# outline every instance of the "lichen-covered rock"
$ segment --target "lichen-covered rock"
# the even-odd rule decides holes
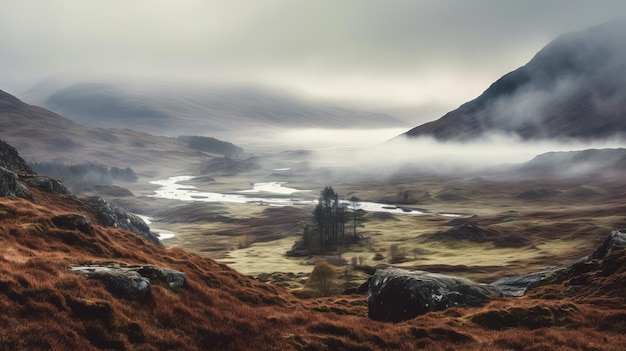
[[[20,183],[19,178],[16,173],[10,170],[0,166],[0,197],[11,197],[27,199],[27,200],[34,201],[33,197],[31,193],[24,185]]]
[[[132,300],[143,301],[150,295],[151,291],[150,279],[141,276],[137,271],[121,268],[102,266],[85,266],[83,267],[75,267],[71,270],[83,273],[89,279],[94,279],[102,282],[108,291],[115,296]]]
[[[123,298],[135,300],[144,300],[150,293],[152,285],[158,284],[175,291],[184,288],[186,281],[186,273],[169,268],[151,265],[143,266],[132,266],[121,263],[101,264],[81,266],[72,268],[73,272],[80,273],[90,279],[96,279],[102,281],[106,288],[114,295]]]
[[[183,272],[177,271],[173,269],[165,267],[151,266],[145,266],[136,270],[140,275],[149,279],[152,283],[158,282],[172,290],[178,290],[184,287],[186,280],[186,274]]]
[[[443,310],[452,307],[480,306],[484,303],[501,295],[499,291],[485,284],[476,283],[467,279],[420,271],[412,271],[396,268],[389,268],[382,270],[377,270],[370,280],[367,298],[370,319],[388,322],[398,322],[410,319],[427,312]]]
[[[93,196],[86,199],[87,203],[93,208],[98,219],[102,224],[106,226],[125,229],[133,232],[158,245],[162,245],[157,235],[151,232],[149,227],[141,218],[110,202],[98,196]]]

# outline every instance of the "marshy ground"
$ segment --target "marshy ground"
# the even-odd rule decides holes
[[[181,187],[194,186],[203,191],[236,194],[251,188],[253,183],[273,181],[287,182],[286,186],[310,191],[288,194],[256,193],[255,197],[315,200],[321,188],[330,184],[345,200],[355,194],[365,201],[388,203],[407,209],[419,209],[425,213],[420,215],[368,212],[366,226],[358,229],[363,238],[354,244],[338,248],[327,255],[340,255],[349,262],[353,257],[365,265],[390,264],[389,249],[394,244],[405,257],[393,263],[397,266],[459,275],[486,282],[508,275],[519,274],[565,264],[590,253],[609,231],[626,227],[626,205],[623,201],[626,189],[620,180],[593,179],[575,180],[493,180],[483,176],[470,178],[410,175],[391,179],[348,181],[325,176],[320,172],[304,172],[296,169],[241,173],[236,175],[210,174],[182,182]],[[286,253],[301,235],[304,225],[311,222],[313,205],[298,205],[282,207],[246,203],[181,201],[149,197],[157,189],[153,186],[133,191],[138,196],[119,200],[126,206],[136,211],[144,211],[153,218],[152,230],[176,233],[176,237],[163,242],[168,247],[178,247],[220,260],[244,274],[256,275],[276,272],[309,273],[313,267],[311,257],[287,257]],[[490,231],[493,235],[485,240],[469,240],[449,234],[434,237],[460,225],[471,225]]]

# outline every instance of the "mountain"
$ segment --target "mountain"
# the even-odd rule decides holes
[[[420,125],[404,134],[409,137],[431,136],[440,140],[472,140],[492,133],[517,135],[523,139],[601,139],[626,135],[626,36],[626,20],[618,20],[579,32],[562,35],[543,48],[525,65],[505,75],[494,83],[477,98],[464,104],[435,121]]]
[[[622,179],[624,174],[626,174],[626,149],[622,148],[616,149],[591,149],[579,151],[556,152],[552,152],[541,154],[515,168],[515,174],[533,174],[545,178],[551,177],[558,178],[596,178],[600,177],[609,178],[614,176],[618,179]]]
[[[42,84],[26,93],[34,102],[65,116],[78,123],[91,126],[111,128],[126,128],[158,135],[213,134],[229,131],[239,132],[243,129],[260,128],[369,128],[405,126],[405,123],[384,114],[356,111],[338,106],[302,100],[289,95],[255,88],[202,88],[186,86],[164,85],[142,85],[103,83],[83,83],[55,89],[55,84]]]
[[[286,289],[243,275],[216,261],[177,249],[167,249],[126,229],[107,223],[100,207],[53,187],[42,187],[43,182],[31,182],[34,174],[17,174],[5,170],[32,198],[0,194],[0,350],[254,350],[450,350],[573,349],[616,350],[616,345],[624,345],[626,332],[624,306],[626,267],[626,235],[615,231],[589,258],[545,277],[528,290],[523,298],[499,298],[480,307],[452,309],[428,313],[397,324],[369,320],[366,294],[344,294],[322,298],[299,298]],[[22,164],[11,150],[1,164]],[[524,276],[514,279],[513,284],[527,283],[531,279]]]
[[[152,172],[153,177],[155,170],[179,172],[188,169],[191,165],[205,162],[213,158],[210,154],[204,153],[191,149],[188,143],[171,138],[154,136],[129,130],[93,128],[82,126],[46,109],[26,104],[10,94],[0,90],[0,138],[16,147],[27,161],[65,164],[96,163],[123,168],[131,166],[139,172],[143,170]],[[161,166],[155,167],[155,163]]]

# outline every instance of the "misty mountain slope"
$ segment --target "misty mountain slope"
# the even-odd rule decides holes
[[[578,151],[556,152],[550,152],[538,155],[531,160],[522,164],[514,169],[515,173],[519,175],[527,174],[545,178],[549,177],[564,178],[600,177],[607,178],[623,179],[624,174],[626,174],[626,149],[622,148],[616,149],[591,149]]]
[[[127,130],[92,128],[79,125],[57,114],[43,108],[26,104],[9,94],[0,90],[0,138],[19,149],[22,156],[29,162],[54,162],[68,164],[91,162],[104,164],[108,166],[126,167],[131,166],[138,171],[145,167],[152,171],[159,170],[166,171],[169,167],[178,170],[186,169],[192,164],[205,162],[212,157],[191,149],[186,144],[173,138],[158,137],[143,133]],[[162,166],[154,167],[155,163]]]
[[[383,114],[363,112],[325,104],[302,100],[290,96],[259,89],[245,88],[202,88],[186,87],[82,83],[55,90],[51,85],[31,88],[31,96],[46,107],[84,125],[113,128],[127,128],[161,135],[200,134],[255,128],[368,128],[404,126],[404,122]]]
[[[594,139],[623,136],[626,131],[626,20],[620,20],[601,25],[579,32],[562,35],[540,50],[530,62],[496,81],[485,92],[475,99],[464,104],[435,121],[417,127],[404,134],[409,137],[432,136],[440,140],[472,140],[491,133],[513,134],[525,139],[569,138]]]

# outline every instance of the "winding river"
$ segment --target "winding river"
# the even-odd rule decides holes
[[[183,201],[222,202],[230,203],[251,204],[269,206],[286,206],[307,205],[312,206],[317,204],[317,200],[312,200],[309,198],[298,198],[298,194],[307,193],[311,190],[302,190],[293,188],[285,187],[283,182],[254,183],[252,189],[234,192],[235,193],[220,193],[204,191],[197,188],[191,185],[183,185],[178,183],[193,179],[193,176],[176,176],[161,180],[152,181],[149,183],[161,186],[155,192],[152,197],[178,200]],[[357,207],[369,212],[383,212],[408,215],[419,215],[424,214],[424,212],[412,209],[402,208],[393,205],[371,202],[359,202]],[[258,194],[264,194],[267,196],[258,196]],[[347,201],[344,201],[345,204],[351,204]]]

